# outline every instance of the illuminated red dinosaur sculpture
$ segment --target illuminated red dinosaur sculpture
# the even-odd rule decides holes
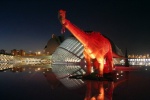
[[[62,10],[60,10],[58,14],[58,17],[63,27],[63,29],[66,28],[81,42],[84,47],[84,52],[83,52],[87,65],[87,70],[86,74],[90,74],[91,72],[91,68],[92,64],[91,62],[93,61],[94,66],[98,71],[97,76],[99,77],[103,77],[103,73],[105,73],[112,72],[113,68],[112,49],[111,45],[108,39],[103,36],[103,35],[98,32],[94,32],[88,33],[84,31],[77,27],[68,20],[66,18],[66,11]],[[105,69],[104,71],[104,60],[106,60],[106,64],[108,65]]]

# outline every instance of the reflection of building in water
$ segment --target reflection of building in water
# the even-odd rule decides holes
[[[25,68],[21,67],[14,67],[10,70],[13,72],[21,72],[25,71]]]
[[[9,69],[13,68],[13,64],[5,63],[0,63],[0,71],[8,70]]]
[[[14,60],[14,56],[10,55],[8,55],[0,54],[0,63],[6,63],[7,62],[12,63]]]
[[[74,37],[70,37],[68,38],[58,46],[58,47],[52,55],[52,59],[54,63],[58,63],[71,62],[78,62],[83,61],[84,58],[83,53],[83,45]],[[113,50],[113,51],[119,55],[123,55],[120,49],[110,40]],[[120,58],[114,58],[114,63],[116,64],[120,63]]]
[[[12,72],[28,72],[29,73],[42,72],[43,74],[52,70],[51,67],[51,65],[47,64],[32,64],[26,65],[16,64],[4,63],[0,63],[0,70],[1,72],[5,71],[5,73],[7,69],[8,70]]]
[[[84,82],[80,79],[78,79],[72,80],[68,78],[69,76],[78,75],[82,75],[86,72],[85,71],[82,67],[81,69],[81,66],[77,65],[67,65],[63,64],[65,65],[61,64],[62,65],[58,64],[54,64],[53,66],[52,64],[52,72],[54,73],[61,83],[62,83],[67,87],[72,89],[75,88],[80,87],[84,85]]]
[[[117,71],[115,71],[113,77],[113,81],[111,80],[110,82],[109,80],[107,81],[88,80],[84,80],[80,77],[76,78],[68,78],[71,76],[79,75],[83,75],[85,72],[84,68],[80,67],[82,66],[74,65],[65,65],[67,64],[62,65],[58,64],[54,64],[53,66],[52,64],[52,71],[55,75],[55,76],[63,85],[69,89],[73,90],[80,89],[84,88],[86,86],[85,96],[84,100],[112,100],[113,93],[114,89],[122,83],[127,81],[129,72]],[[84,89],[83,90],[84,92]]]
[[[30,73],[41,72],[44,74],[45,73],[51,71],[51,66],[49,65],[42,65],[38,64],[40,65],[28,65],[28,67],[25,65],[18,65],[11,68],[11,71],[14,72],[26,72]]]

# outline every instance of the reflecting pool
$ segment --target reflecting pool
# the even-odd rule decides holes
[[[149,100],[150,95],[150,67],[146,66],[138,67],[138,70],[128,70],[124,71],[119,69],[114,72],[113,80],[97,81],[99,80],[84,80],[80,78],[69,78],[70,76],[75,75],[80,75],[85,73],[85,71],[83,67],[78,65],[65,65],[35,64],[21,65],[7,64],[1,63],[0,66],[0,99],[3,100]]]

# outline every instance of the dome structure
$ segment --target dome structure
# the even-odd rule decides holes
[[[57,36],[53,34],[52,33],[52,37],[47,43],[47,44],[44,49],[46,54],[51,54],[49,55],[53,54],[57,47],[61,44],[64,39],[63,36]]]

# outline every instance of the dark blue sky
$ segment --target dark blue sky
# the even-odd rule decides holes
[[[67,12],[67,18],[74,24],[80,28],[84,30],[89,30],[98,31],[110,38],[124,53],[125,48],[127,48],[129,53],[140,54],[150,53],[150,15],[149,10],[150,12],[150,6],[148,0],[134,0],[130,1],[116,0],[118,1],[112,0],[107,1],[105,0],[48,0],[1,0],[0,3],[0,49],[4,49],[9,52],[13,49],[22,49],[26,51],[42,51],[45,46],[50,38],[52,34],[61,35],[61,25],[59,22],[57,15],[59,9],[65,9]],[[66,29],[66,37],[71,34]]]

